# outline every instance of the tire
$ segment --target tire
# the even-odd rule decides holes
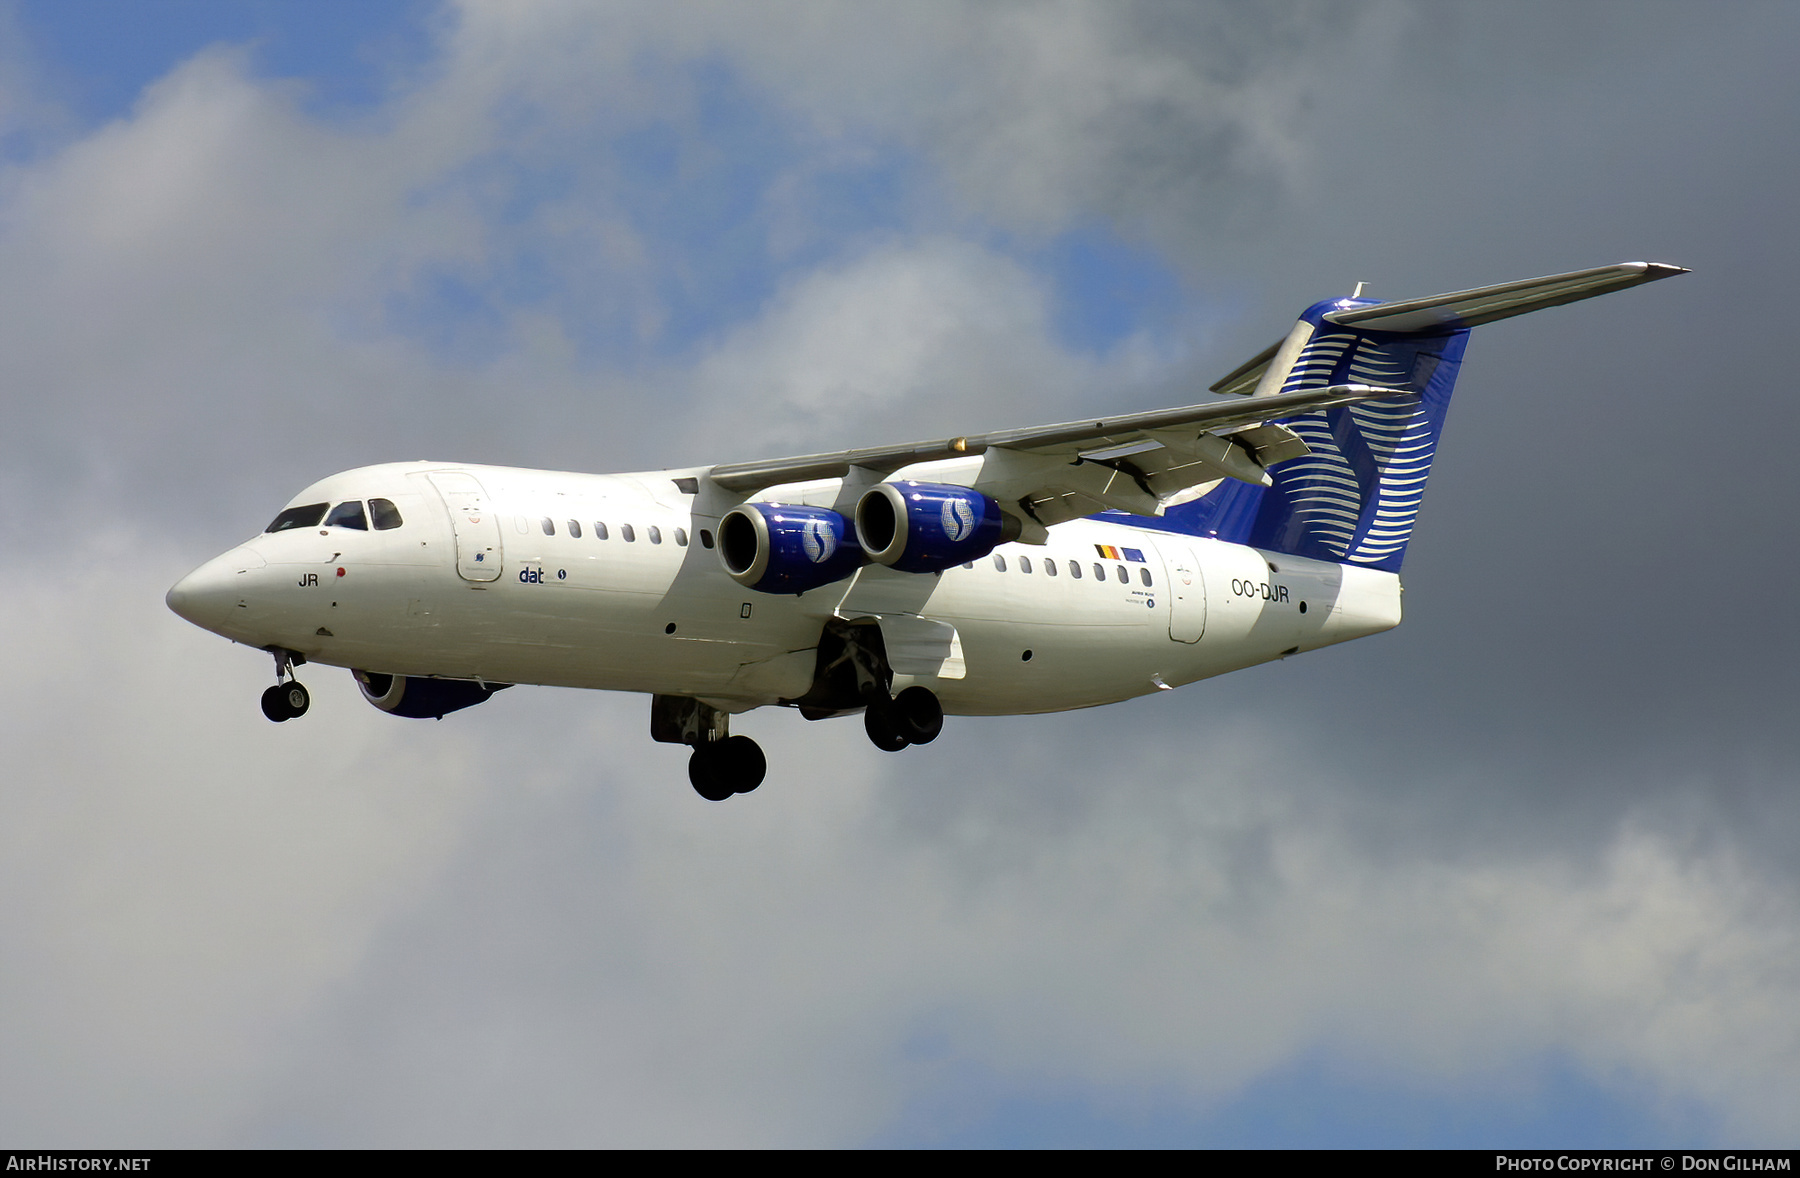
[[[304,686],[296,681],[291,681],[283,687],[284,702],[290,717],[295,718],[305,714],[310,705],[310,694]]]
[[[923,745],[935,740],[942,730],[944,719],[942,707],[935,694],[925,687],[915,685],[902,691],[894,700],[895,728],[912,744]]]
[[[711,801],[723,801],[733,796],[736,792],[729,781],[716,746],[702,745],[696,747],[690,758],[688,770],[691,785],[702,798]]]
[[[278,684],[267,688],[261,695],[261,708],[264,714],[269,720],[279,723],[293,718],[293,714],[288,710],[286,685]]]
[[[886,708],[871,707],[865,710],[865,730],[872,743],[884,752],[899,752],[911,742],[898,729],[891,706]]]
[[[722,769],[721,778],[732,785],[734,792],[741,794],[752,792],[763,782],[766,774],[766,758],[759,745],[748,736],[731,736],[721,742],[714,755]]]

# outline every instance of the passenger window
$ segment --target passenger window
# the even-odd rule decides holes
[[[993,557],[993,562],[995,567],[998,571],[1005,572],[1007,567],[1006,561],[1004,556],[996,553]]]
[[[522,515],[515,516],[515,526],[518,533],[522,535],[529,534],[530,526],[528,519]]]
[[[626,542],[630,543],[635,542],[636,537],[633,526],[628,524],[621,524],[620,530],[622,539]]]
[[[698,532],[703,547],[709,550],[713,548],[714,544],[712,533],[706,529],[702,529]]]
[[[1148,568],[1139,568],[1139,575],[1141,583],[1146,587],[1152,586],[1152,579]]]
[[[659,527],[652,525],[647,528],[647,533],[650,543],[659,545],[662,541],[662,536]]]
[[[570,519],[566,521],[569,534],[572,538],[579,539],[582,535],[581,524],[576,520]]]
[[[689,542],[688,535],[684,528],[677,527],[674,531],[674,539],[677,546],[686,547]]]
[[[973,562],[966,562],[961,566],[966,570],[972,570],[974,566]]]
[[[395,505],[389,500],[381,498],[373,498],[367,502],[375,530],[392,530],[402,526],[403,520]]]
[[[265,529],[265,533],[274,533],[297,528],[310,528],[318,525],[324,516],[329,505],[325,503],[317,503],[284,509]]]
[[[1021,555],[1019,559],[1020,569],[1021,573],[1029,574],[1032,570],[1032,565],[1030,557]]]
[[[608,529],[604,522],[596,521],[594,524],[594,534],[597,539],[604,541],[609,538]]]
[[[324,527],[340,527],[356,530],[367,530],[367,524],[361,501],[349,501],[336,506],[325,519]]]
[[[1074,579],[1081,579],[1082,575],[1082,569],[1080,563],[1071,559],[1068,563],[1070,576]]]
[[[1129,575],[1125,566],[1121,564],[1116,566],[1117,578],[1120,583],[1129,583]]]
[[[1054,559],[1046,559],[1044,562],[1045,571],[1047,575],[1054,577],[1058,575],[1057,564]]]
[[[1092,566],[1095,580],[1103,582],[1106,580],[1106,573],[1103,565],[1098,562],[1094,562]]]
[[[543,517],[540,522],[540,526],[542,531],[545,536],[551,536],[555,535],[555,526],[553,520],[548,517]]]

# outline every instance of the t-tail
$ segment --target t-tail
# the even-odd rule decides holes
[[[1295,555],[1398,572],[1418,513],[1471,328],[1484,324],[1687,272],[1669,264],[1634,262],[1394,303],[1351,297],[1323,301],[1307,309],[1288,336],[1212,387],[1214,391],[1264,396],[1337,385],[1370,385],[1403,390],[1392,398],[1363,401],[1277,420],[1306,444],[1307,453],[1269,464],[1270,486],[1258,486],[1231,478],[1191,503],[1171,508],[1155,526]]]

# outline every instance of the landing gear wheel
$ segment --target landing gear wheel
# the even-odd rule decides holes
[[[287,699],[287,684],[276,684],[265,690],[261,697],[261,708],[265,716],[273,722],[283,722],[292,718],[294,714],[289,710]]]
[[[720,741],[697,745],[689,760],[689,780],[699,795],[710,801],[724,801],[735,794],[752,792],[761,784],[766,774],[766,757],[754,740],[744,736],[733,736]]]
[[[697,793],[703,798],[710,801],[724,801],[737,792],[730,781],[717,744],[702,744],[696,746],[690,757],[688,769],[690,782]]]
[[[735,793],[743,794],[754,791],[762,782],[766,774],[766,759],[759,745],[749,737],[740,735],[727,738],[716,746],[715,756],[724,768],[722,777],[731,783]]]
[[[944,718],[942,707],[935,694],[925,687],[915,685],[904,690],[894,699],[894,728],[911,743],[922,745],[935,740],[942,730]]]
[[[306,713],[310,704],[310,695],[307,689],[297,681],[291,681],[282,686],[283,699],[289,718],[296,718]]]
[[[877,748],[887,752],[899,752],[912,742],[900,730],[891,705],[886,707],[870,706],[864,712],[865,730],[870,740]]]

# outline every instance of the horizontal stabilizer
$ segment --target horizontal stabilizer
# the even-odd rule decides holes
[[[1326,321],[1363,330],[1410,333],[1450,328],[1473,327],[1541,309],[1569,303],[1687,272],[1685,268],[1661,263],[1632,262],[1421,298],[1328,312],[1323,317]]]

